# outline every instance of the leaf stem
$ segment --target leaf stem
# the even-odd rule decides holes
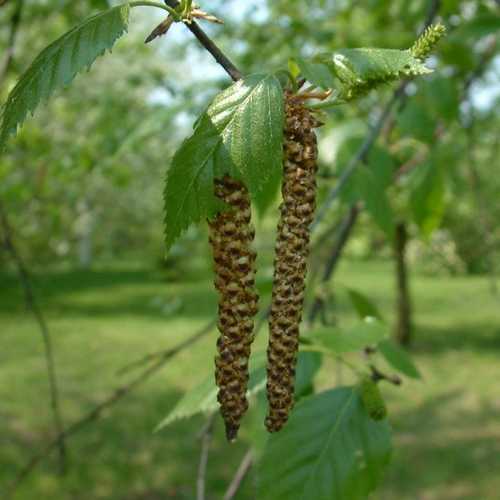
[[[180,18],[179,13],[174,9],[166,5],[162,4],[152,1],[144,0],[139,1],[133,1],[129,3],[130,7],[132,8],[145,6],[146,7],[155,7],[163,10],[167,12],[171,15],[177,20]]]

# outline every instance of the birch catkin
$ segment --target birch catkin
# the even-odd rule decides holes
[[[279,224],[275,254],[274,278],[270,319],[270,337],[268,349],[267,390],[269,409],[265,427],[271,432],[278,432],[286,422],[294,402],[294,384],[299,338],[299,325],[301,321],[304,297],[307,260],[309,250],[310,226],[313,220],[315,208],[317,160],[317,143],[314,129],[319,123],[298,97],[286,92],[286,114],[284,152],[284,174],[282,188],[283,201],[280,208],[281,216]]]
[[[250,199],[246,187],[241,183],[227,176],[215,182],[215,195],[230,207],[229,211],[220,212],[210,224],[210,242],[212,246],[216,273],[215,286],[219,293],[219,304],[218,327],[220,334],[217,344],[218,354],[215,361],[216,368],[215,377],[219,388],[218,397],[222,416],[225,422],[227,439],[231,441],[236,438],[242,417],[248,408],[246,393],[249,379],[248,364],[253,337],[254,317],[257,312],[258,297],[255,291],[255,267],[256,253],[250,248],[255,234],[250,222],[251,218]]]

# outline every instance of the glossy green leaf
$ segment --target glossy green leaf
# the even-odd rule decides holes
[[[385,340],[378,345],[378,349],[390,366],[405,375],[411,378],[417,379],[421,379],[421,374],[408,353],[393,341],[389,340]]]
[[[185,140],[175,155],[168,173],[165,194],[166,243],[169,248],[178,236],[193,223],[212,216],[223,208],[214,195],[213,180],[227,174],[236,179],[244,182],[257,206],[262,209],[270,202],[277,191],[282,171],[282,152],[284,109],[283,93],[278,79],[273,75],[251,75],[236,83],[218,95],[196,123],[193,135]]]
[[[362,319],[369,317],[373,317],[382,320],[382,317],[378,309],[374,303],[365,295],[353,289],[347,289],[348,294],[351,302],[358,315]]]
[[[40,102],[49,98],[56,90],[69,84],[79,72],[90,67],[97,57],[110,50],[118,38],[127,31],[129,16],[129,5],[125,4],[107,10],[87,19],[51,44],[39,54],[31,65],[21,77],[9,95],[1,112],[0,135],[0,151],[4,146],[6,141],[10,135],[15,134],[26,118],[29,113],[33,114]]]
[[[359,351],[367,346],[376,345],[387,337],[389,333],[386,325],[379,320],[373,317],[366,317],[354,326],[346,330],[340,330],[333,328],[324,327],[316,330],[311,334],[311,339],[316,342],[337,354]]]
[[[281,432],[270,436],[264,454],[257,467],[257,498],[263,500],[364,500],[378,484],[383,476],[391,457],[391,432],[387,421],[377,422],[370,418],[361,401],[357,390],[352,388],[340,388],[305,399],[294,408],[289,421]]]

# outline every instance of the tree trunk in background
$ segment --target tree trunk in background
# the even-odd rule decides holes
[[[396,322],[394,336],[398,343],[405,346],[410,346],[412,339],[411,306],[411,302],[408,283],[408,273],[406,261],[406,249],[408,237],[405,223],[402,222],[396,225],[395,240],[395,254],[396,266],[397,288],[397,301]]]
[[[83,269],[87,269],[91,267],[93,258],[93,239],[94,219],[94,215],[90,206],[86,200],[82,200],[79,204],[78,208],[79,210],[79,216],[77,220],[76,230],[78,237],[78,259],[79,267]]]

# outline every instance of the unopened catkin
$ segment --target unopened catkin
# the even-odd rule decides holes
[[[371,377],[367,376],[360,381],[359,390],[362,402],[367,412],[371,418],[377,421],[383,420],[387,415],[387,408],[381,392],[377,383],[371,378]]]
[[[307,260],[309,250],[310,228],[315,212],[317,159],[317,142],[314,130],[318,123],[299,97],[287,92],[285,96],[286,115],[284,149],[284,167],[282,189],[283,202],[280,207],[281,216],[279,221],[274,264],[274,277],[270,318],[270,336],[268,349],[267,390],[269,409],[265,427],[271,432],[278,432],[286,422],[294,402],[294,385],[299,339],[299,326],[302,318]]]
[[[256,254],[251,247],[255,234],[251,224],[251,209],[248,191],[242,183],[227,176],[215,181],[215,195],[228,205],[229,209],[220,213],[209,223],[210,231],[210,242],[212,246],[215,266],[215,286],[219,293],[218,326],[220,333],[217,344],[218,355],[215,360],[216,369],[215,373],[216,383],[219,388],[218,397],[221,413],[225,422],[227,439],[232,441],[236,438],[241,420],[248,407],[246,396],[249,377],[248,372],[248,364],[253,337],[254,317],[257,312],[258,296],[255,291],[255,266]]]

